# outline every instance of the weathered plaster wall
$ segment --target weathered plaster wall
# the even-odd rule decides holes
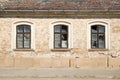
[[[120,46],[119,48],[120,40],[120,23],[119,25],[120,19],[113,19],[115,18],[107,19],[96,19],[98,18],[90,19],[86,19],[88,18],[82,19],[71,19],[73,18],[65,19],[67,18],[59,19],[54,18],[49,19],[45,18],[42,19],[38,18],[0,18],[0,67],[109,67],[119,67],[120,65],[119,57],[120,55]],[[32,51],[19,51],[12,49],[12,41],[13,37],[12,34],[13,32],[12,27],[14,26],[14,22],[18,22],[21,21],[26,21],[31,22],[34,24],[35,32],[35,49]],[[72,45],[70,49],[72,50],[68,51],[51,51],[50,46],[50,40],[51,36],[50,31],[51,33],[50,28],[49,28],[52,22],[56,22],[57,21],[61,21],[70,23],[73,28],[72,29]],[[92,51],[87,49],[88,44],[88,38],[87,38],[89,34],[87,31],[89,21],[90,22],[96,22],[94,21],[99,21],[103,22],[108,23],[109,29],[110,35],[109,33],[110,38],[109,39],[109,49],[104,51]]]

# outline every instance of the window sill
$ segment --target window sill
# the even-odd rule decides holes
[[[72,49],[51,49],[51,51],[60,51],[61,52],[70,51]]]
[[[108,51],[108,49],[88,49],[88,51]]]
[[[32,49],[14,49],[14,51],[35,51]]]

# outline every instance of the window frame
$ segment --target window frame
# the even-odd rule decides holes
[[[31,51],[35,50],[35,24],[34,23],[27,20],[21,20],[19,21],[20,20],[13,22],[12,25],[12,32],[11,37],[12,35],[11,40],[11,50],[14,51]],[[30,48],[22,49],[18,49],[16,46],[16,35],[17,37],[16,32],[16,26],[18,25],[30,25],[31,29],[31,44]]]
[[[106,44],[105,43],[106,43],[105,36],[106,38],[105,33],[106,33],[105,30],[105,26],[103,25],[92,25],[91,28],[91,49],[105,49]],[[104,35],[104,47],[103,48],[99,48],[99,37],[98,39],[99,35],[99,34],[103,34]],[[93,48],[92,45],[92,34],[96,34],[97,36],[97,48]],[[97,26],[97,31],[98,32],[92,32],[92,28],[93,26]],[[100,26],[104,27],[104,32],[102,33],[103,32],[99,32],[99,28],[98,27]]]
[[[73,47],[73,25],[70,23],[66,21],[58,21],[54,20],[56,21],[52,21],[49,26],[50,26],[49,29],[50,38],[49,41],[49,49],[52,51],[70,51]],[[62,49],[55,49],[54,46],[54,26],[57,25],[64,25],[68,26],[68,35],[69,33],[68,38],[68,48]]]
[[[95,20],[92,21],[87,23],[87,34],[86,32],[87,36],[87,42],[86,46],[87,44],[87,49],[91,51],[94,51],[92,50],[97,51],[95,50],[100,51],[102,51],[100,50],[105,51],[110,49],[110,26],[109,22],[105,21],[107,22],[99,21],[93,21]],[[105,27],[105,48],[91,48],[91,26],[95,26],[93,25],[101,25]]]
[[[23,24],[25,25],[17,25],[16,28],[16,49],[31,49],[31,26],[29,25]],[[29,48],[25,48],[24,43],[25,39],[24,41],[25,34],[29,34],[30,35]],[[22,48],[19,48],[18,45],[17,34],[22,34],[23,35],[22,40],[23,41],[22,44]],[[29,26],[30,28],[30,32],[25,32],[24,30],[26,26]],[[18,27],[23,27],[23,32],[18,32]]]
[[[68,40],[69,36],[68,38],[69,33],[68,35],[69,32],[68,27],[67,25],[55,25],[54,28],[54,43],[53,41],[54,45],[54,49],[68,49],[69,44],[68,42],[69,38]],[[55,47],[55,34],[60,34],[60,48]],[[67,36],[67,47],[66,48],[62,47],[62,34],[66,34]],[[55,28],[56,26],[60,26],[60,32],[55,32]],[[62,32],[62,28],[63,26],[67,27],[67,32],[65,33],[66,32]]]

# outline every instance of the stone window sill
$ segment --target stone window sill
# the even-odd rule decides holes
[[[108,51],[108,49],[88,49],[88,51]]]
[[[14,51],[35,51],[32,49],[14,49]]]
[[[51,51],[57,51],[64,52],[72,50],[70,49],[51,49]]]

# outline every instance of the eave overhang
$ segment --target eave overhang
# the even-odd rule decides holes
[[[16,17],[20,18],[18,17],[31,18],[120,18],[120,10],[0,10],[0,17]]]

